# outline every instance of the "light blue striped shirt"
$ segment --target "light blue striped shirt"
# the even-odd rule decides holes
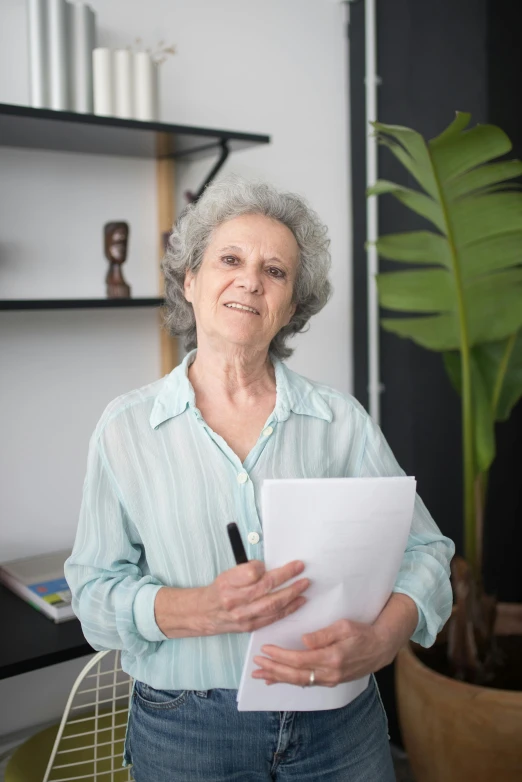
[[[72,554],[65,564],[65,574],[73,596],[73,607],[82,624],[85,636],[94,649],[122,649],[122,666],[131,676],[159,689],[191,689],[238,688],[249,634],[224,634],[216,636],[168,639],[155,623],[154,608],[155,595],[162,585],[185,588],[209,585],[221,572],[235,565],[225,527],[233,519],[238,523],[249,557],[263,560],[263,533],[259,494],[264,479],[404,475],[378,427],[354,398],[301,376],[271,355],[276,379],[276,403],[261,432],[259,439],[243,463],[223,439],[208,426],[196,406],[194,390],[188,378],[188,368],[198,352],[193,349],[169,375],[149,385],[120,396],[107,406],[91,438],[79,524]],[[429,647],[451,613],[452,600],[448,566],[455,550],[452,541],[443,536],[418,496],[410,535],[394,591],[409,595],[418,606],[419,621],[412,639]],[[258,533],[259,543],[248,543],[248,533]]]

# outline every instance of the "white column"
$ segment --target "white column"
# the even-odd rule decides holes
[[[94,113],[98,115],[112,116],[114,111],[113,92],[113,80],[114,76],[113,69],[113,51],[107,48],[96,48],[93,52],[93,74],[94,96]]]
[[[69,4],[64,0],[48,0],[48,30],[49,64],[50,95],[49,107],[55,110],[70,110],[70,87],[68,53],[68,26]]]
[[[130,50],[124,49],[114,51],[114,114],[118,117],[130,119],[134,117],[134,55]]]
[[[153,121],[158,119],[158,67],[147,52],[138,52],[134,54],[135,72],[135,98],[134,115],[137,120]]]
[[[93,113],[93,62],[92,53],[95,47],[95,14],[89,6],[82,2],[76,2],[70,5],[70,58],[71,80],[71,109],[80,113]]]
[[[44,108],[49,106],[48,63],[47,38],[47,0],[26,0],[29,66],[29,104],[36,108]]]

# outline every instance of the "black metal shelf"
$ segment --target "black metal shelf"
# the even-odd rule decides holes
[[[125,299],[56,299],[40,300],[36,299],[10,300],[0,300],[0,311],[13,310],[44,310],[77,309],[112,308],[153,307],[160,307],[165,301],[161,298],[133,298]]]
[[[0,146],[28,148],[155,159],[168,158],[192,160],[214,155],[225,146],[231,152],[256,145],[270,143],[270,136],[157,122],[149,122],[94,115],[34,108],[20,105],[0,104]]]

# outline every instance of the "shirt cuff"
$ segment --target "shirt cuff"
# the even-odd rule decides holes
[[[154,605],[157,592],[162,588],[162,585],[144,584],[137,593],[133,603],[133,616],[136,627],[139,634],[148,641],[155,642],[168,640],[167,636],[161,631],[156,622],[154,611]]]

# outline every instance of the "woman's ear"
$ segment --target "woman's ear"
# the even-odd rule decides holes
[[[187,270],[185,274],[184,285],[184,294],[187,301],[192,302],[192,286],[194,275],[191,270]]]

